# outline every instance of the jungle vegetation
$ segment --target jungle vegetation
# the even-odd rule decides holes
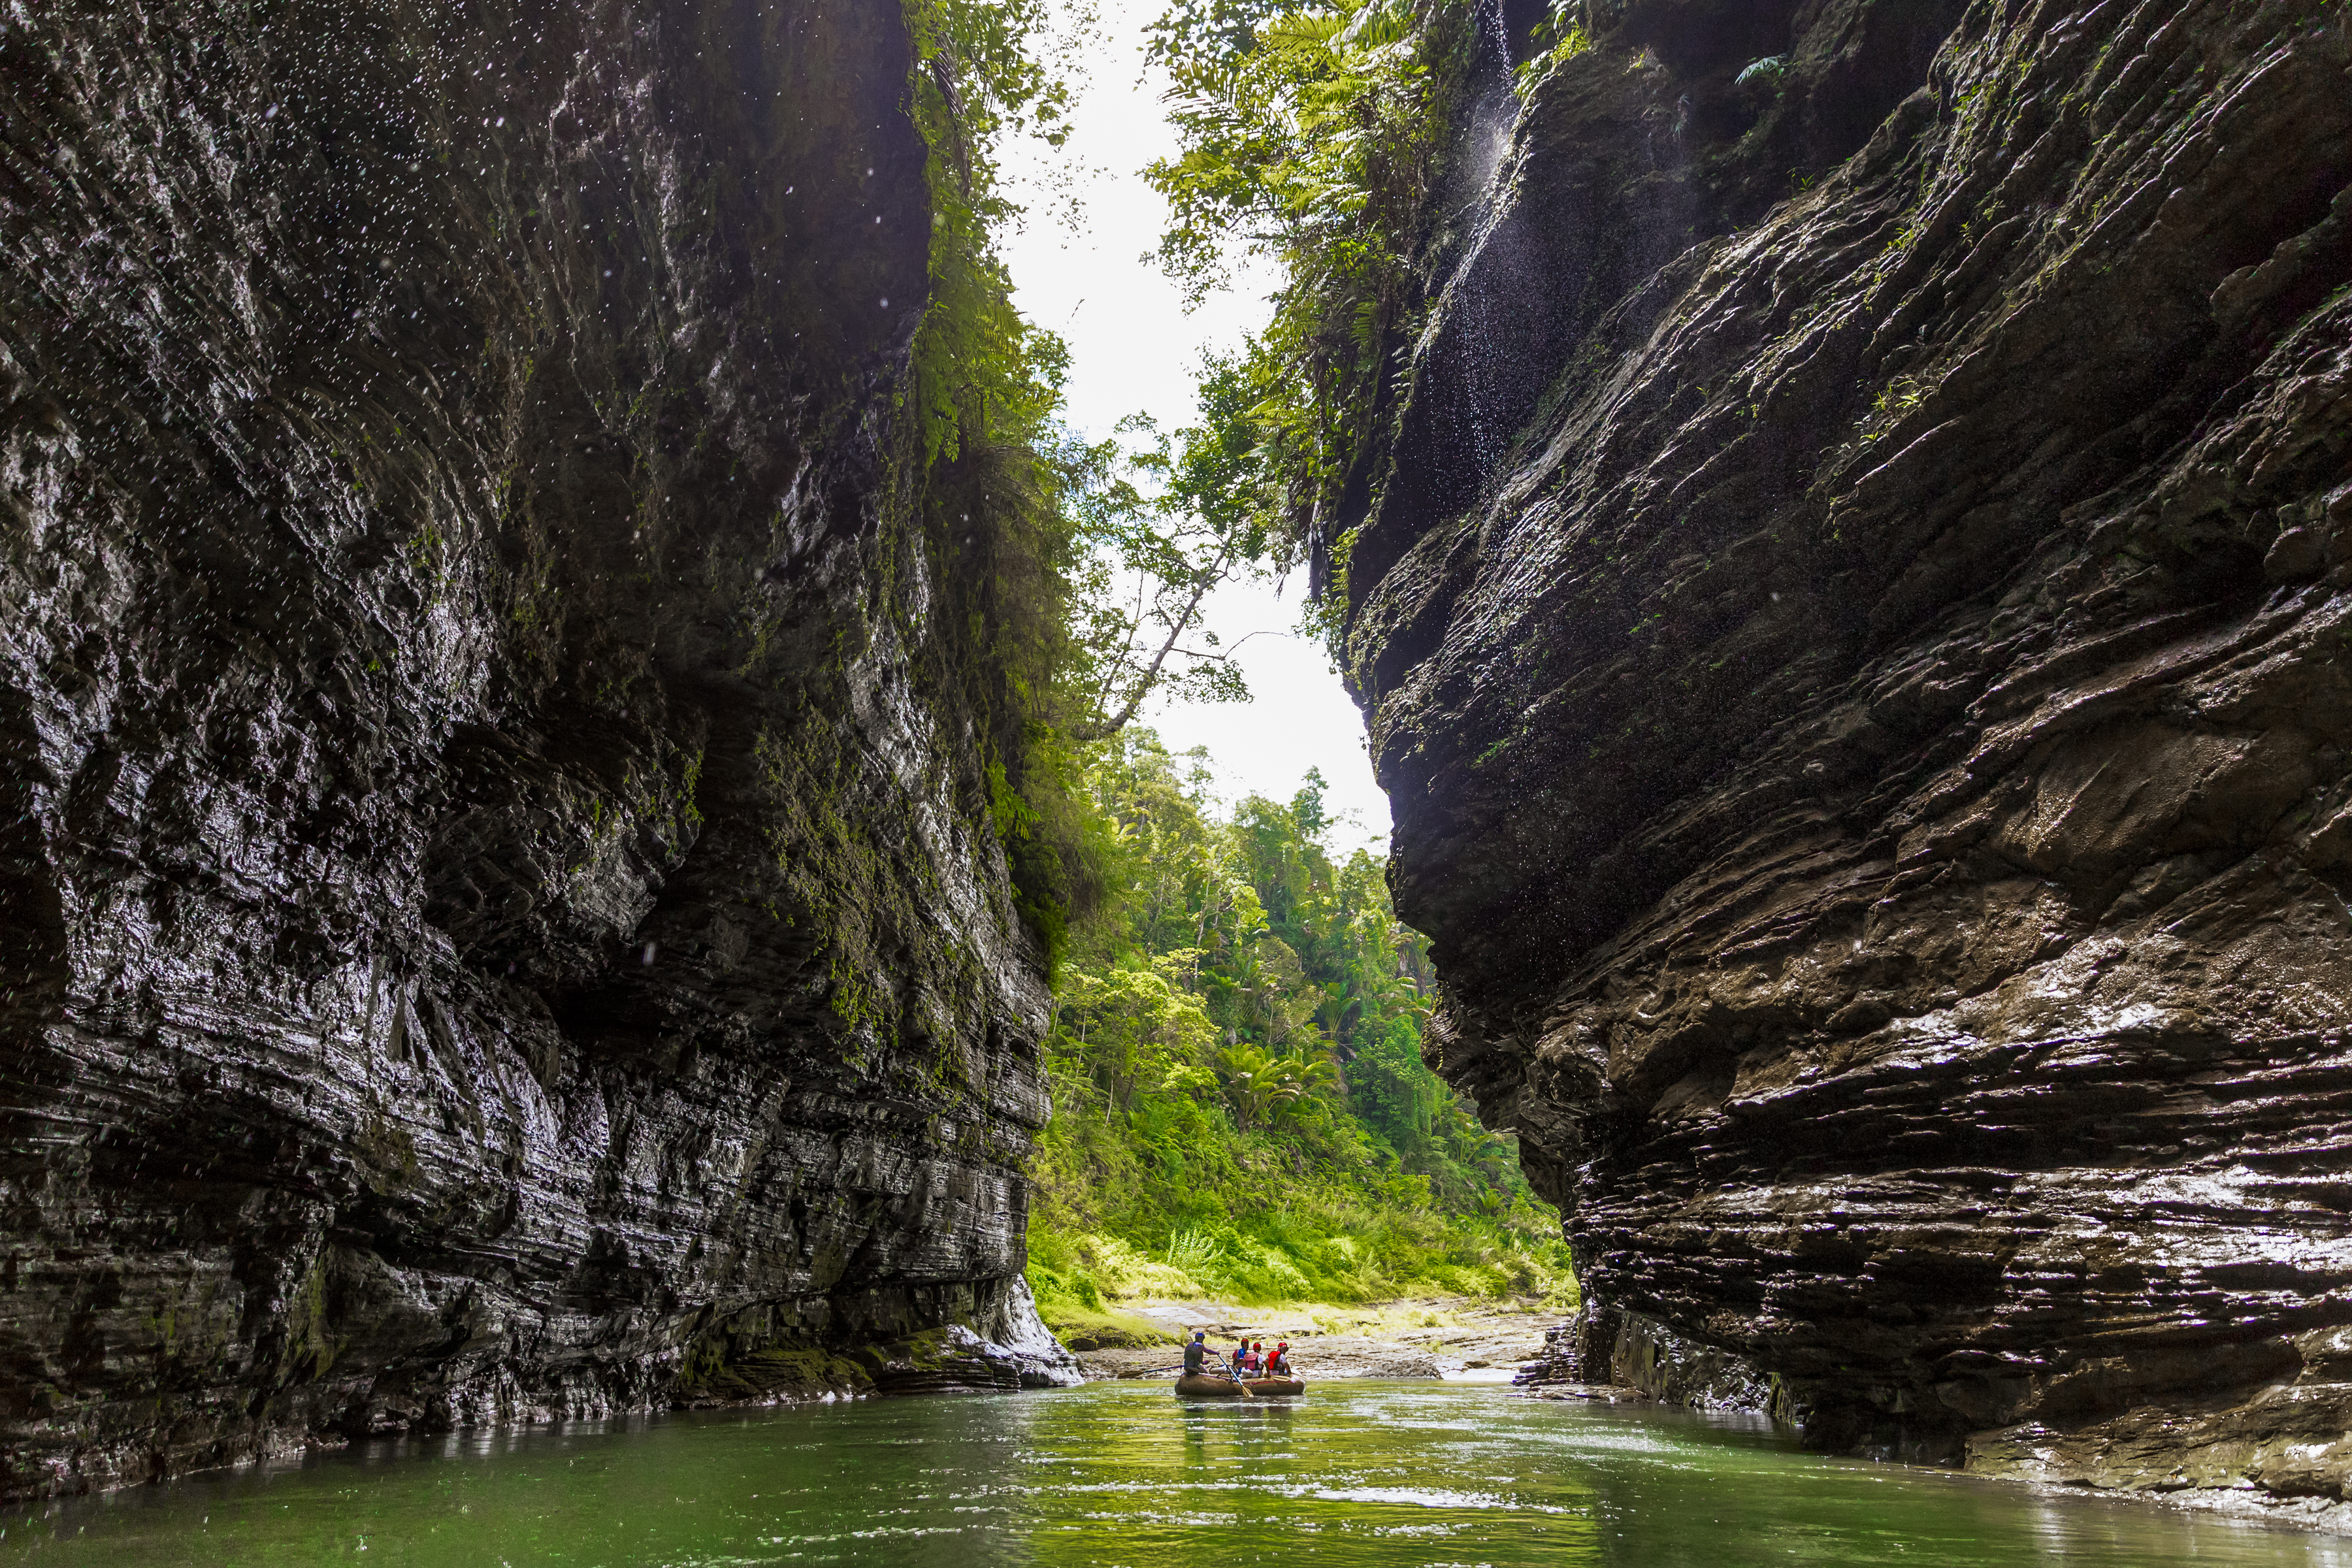
[[[907,0],[918,55],[911,100],[932,153],[933,287],[907,385],[919,435],[919,503],[961,675],[987,754],[988,809],[1006,849],[1022,910],[1047,950],[1057,1005],[1045,1055],[1055,1114],[1038,1150],[1029,1274],[1050,1322],[1107,1322],[1123,1296],[1207,1294],[1241,1301],[1375,1300],[1420,1291],[1552,1294],[1573,1289],[1556,1217],[1527,1189],[1510,1141],[1486,1131],[1422,1059],[1431,977],[1422,940],[1395,921],[1378,858],[1333,852],[1318,775],[1288,800],[1217,804],[1200,755],[1172,756],[1135,721],[1155,692],[1227,700],[1247,695],[1199,616],[1220,583],[1297,563],[1334,489],[1335,421],[1358,416],[1380,378],[1367,356],[1411,293],[1390,242],[1430,198],[1426,117],[1444,92],[1429,29],[1394,0],[1349,0],[1309,13],[1224,0],[1177,5],[1154,29],[1152,50],[1174,79],[1184,154],[1151,171],[1175,214],[1161,259],[1194,292],[1216,286],[1232,238],[1274,252],[1287,277],[1269,326],[1240,356],[1202,367],[1198,425],[1169,432],[1135,418],[1098,443],[1076,438],[1057,419],[1066,349],[1016,313],[993,237],[1013,212],[996,184],[995,151],[1004,135],[1066,136],[1067,47],[1045,0]]]
[[[1056,1328],[1103,1323],[1122,1297],[1212,1295],[1229,1301],[1363,1300],[1423,1293],[1551,1295],[1572,1289],[1557,1216],[1528,1190],[1512,1140],[1488,1132],[1422,1059],[1431,977],[1423,941],[1393,917],[1381,861],[1363,849],[1334,857],[1320,775],[1311,773],[1287,803],[1253,796],[1219,810],[1202,752],[1171,755],[1150,731],[1130,729],[1099,750],[1086,779],[1087,806],[1105,827],[1114,906],[1083,931],[1063,963],[1045,1059],[1055,1110],[1034,1168],[1029,1279]]]

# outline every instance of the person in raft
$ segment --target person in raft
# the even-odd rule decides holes
[[[1231,1373],[1237,1381],[1245,1374],[1247,1368],[1247,1342],[1240,1342],[1234,1349],[1231,1359]]]
[[[1196,1331],[1191,1341],[1183,1348],[1183,1375],[1189,1377],[1203,1374],[1207,1353],[1204,1332]]]
[[[1255,1342],[1251,1344],[1246,1362],[1248,1370],[1252,1375],[1262,1375],[1265,1371],[1265,1360],[1263,1342]]]
[[[1267,1362],[1266,1370],[1269,1375],[1289,1378],[1294,1374],[1287,1356],[1288,1342],[1280,1342],[1272,1356]]]

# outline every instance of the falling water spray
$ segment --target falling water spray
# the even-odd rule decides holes
[[[1501,315],[1509,303],[1496,297],[1490,268],[1481,267],[1467,274],[1460,304],[1469,329],[1461,345],[1463,408],[1466,435],[1480,472],[1490,475],[1505,457],[1510,432],[1500,385],[1507,369],[1496,358],[1510,353],[1509,334]],[[1495,188],[1507,153],[1518,108],[1503,0],[1479,0],[1476,11],[1477,40],[1473,67],[1473,106],[1465,168],[1468,199],[1491,210],[1498,196]],[[1511,241],[1491,228],[1481,248]]]

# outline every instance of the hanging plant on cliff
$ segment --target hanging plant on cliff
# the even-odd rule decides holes
[[[1092,20],[1083,8],[1056,10],[1045,0],[908,0],[905,10],[916,63],[909,85],[911,113],[925,140],[931,208],[929,291],[903,395],[920,441],[920,490],[938,569],[927,642],[981,722],[986,813],[1008,855],[1017,904],[1055,960],[1073,921],[1101,898],[1102,826],[1075,792],[1089,748],[1126,727],[1152,690],[1176,684],[1199,699],[1244,695],[1234,668],[1198,622],[1207,594],[1265,554],[1264,534],[1222,503],[1216,455],[1190,430],[1170,437],[1137,425],[1097,445],[1078,441],[1056,419],[1069,355],[1059,337],[1021,319],[995,238],[1020,213],[1000,186],[998,154],[1005,136],[1026,133],[1055,148],[1066,140],[1076,61]]]
[[[1071,661],[1071,596],[1083,550],[1067,501],[1066,438],[1055,420],[1069,355],[1060,338],[1022,319],[995,239],[1020,212],[1001,188],[998,157],[1006,136],[1024,133],[1057,149],[1067,138],[1075,57],[1088,18],[1056,13],[1045,0],[905,0],[913,58],[908,110],[927,145],[926,175],[931,207],[928,295],[901,396],[920,464],[917,486],[933,570],[914,631],[943,680],[959,684],[982,755],[981,806],[1006,851],[1016,906],[1044,945],[1050,972],[1071,921],[1100,895],[1096,826],[1072,792],[1078,763],[1068,752],[1065,672]],[[1076,25],[1057,33],[1057,16]]]
[[[917,62],[910,86],[912,113],[928,147],[927,177],[932,204],[929,301],[915,342],[910,397],[921,419],[927,463],[958,455],[966,440],[1034,440],[1059,399],[1059,375],[1039,373],[1067,363],[1057,339],[1025,323],[1012,304],[1010,278],[995,247],[995,235],[1019,210],[999,187],[998,146],[1007,133],[1028,133],[1058,150],[1069,136],[1071,50],[1083,32],[1057,38],[1046,0],[907,0],[905,14]]]
[[[1431,199],[1448,91],[1451,29],[1398,0],[1363,0],[1320,7],[1252,5],[1245,0],[1180,0],[1150,29],[1150,57],[1170,72],[1171,114],[1183,151],[1150,166],[1146,177],[1171,205],[1158,260],[1193,303],[1231,280],[1239,263],[1269,261],[1280,274],[1270,321],[1240,355],[1205,367],[1202,401],[1214,437],[1247,476],[1241,490],[1284,565],[1312,547],[1339,484],[1348,432],[1377,419],[1381,392],[1381,348],[1413,298],[1404,238],[1417,232]]]

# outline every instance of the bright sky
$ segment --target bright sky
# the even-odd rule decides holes
[[[1076,235],[1046,216],[1051,197],[1024,176],[1029,149],[1008,147],[1007,171],[1032,210],[1026,227],[1004,245],[1020,309],[1032,320],[1062,334],[1073,351],[1066,417],[1082,434],[1099,440],[1126,414],[1143,411],[1171,430],[1194,422],[1192,373],[1203,347],[1231,348],[1265,316],[1265,281],[1246,279],[1187,315],[1176,289],[1143,256],[1158,244],[1165,205],[1139,177],[1145,164],[1175,148],[1155,79],[1143,79],[1140,28],[1159,11],[1160,0],[1103,0],[1102,35],[1068,145],[1097,173],[1080,184],[1084,223]],[[1319,767],[1328,782],[1327,810],[1361,824],[1333,834],[1342,850],[1368,839],[1384,852],[1390,826],[1386,798],[1372,781],[1360,716],[1318,643],[1295,629],[1304,583],[1296,579],[1279,600],[1269,584],[1229,585],[1210,601],[1209,625],[1237,655],[1255,699],[1248,705],[1152,702],[1143,717],[1175,751],[1205,744],[1228,798],[1256,793],[1286,800],[1309,768]]]

